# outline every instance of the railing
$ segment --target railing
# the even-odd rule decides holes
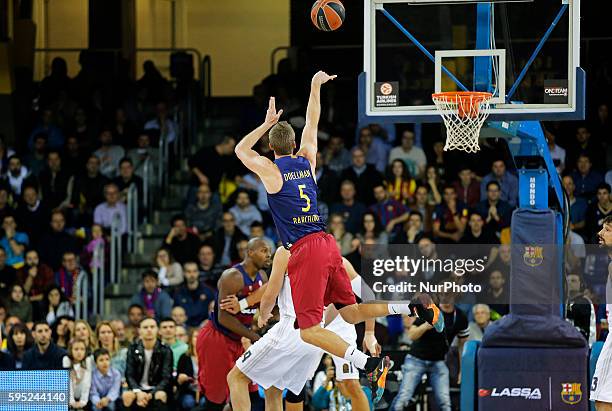
[[[167,186],[168,178],[168,174],[167,169],[169,165],[168,163],[169,159],[169,142],[166,134],[161,132],[159,139],[159,147],[158,170],[157,182],[162,194]]]
[[[121,270],[122,262],[122,247],[121,218],[120,213],[114,213],[110,230],[111,231],[110,268],[110,282],[114,284],[118,283],[120,278],[119,271]]]
[[[139,221],[139,201],[138,188],[136,184],[131,184],[128,189],[127,194],[127,232],[128,236],[127,241],[127,248],[128,252],[133,253],[137,248]]]
[[[81,271],[77,277],[76,283],[75,285],[77,292],[75,307],[75,315],[76,319],[82,319],[87,321],[89,313],[88,307],[89,281],[89,275],[85,270],[81,270]]]
[[[97,300],[98,305],[94,304],[93,310],[94,314],[101,315],[104,311],[105,283],[106,279],[105,243],[100,241],[95,248],[93,254],[92,262],[94,263],[92,269],[92,280],[93,288],[92,290],[95,302]]]
[[[144,214],[143,219],[145,224],[148,223],[149,218],[151,210],[150,191],[151,193],[150,187],[152,183],[152,174],[154,178],[153,170],[151,167],[151,160],[148,156],[142,164],[143,172],[142,170],[143,180],[143,206]]]

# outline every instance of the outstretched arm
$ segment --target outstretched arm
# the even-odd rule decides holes
[[[320,97],[320,91],[321,85],[336,78],[336,75],[329,75],[322,71],[318,71],[313,77],[311,84],[311,88],[306,115],[306,123],[302,133],[300,148],[298,154],[308,159],[314,170],[316,164],[317,142],[318,124],[321,110]]]
[[[267,158],[258,154],[253,147],[266,133],[269,129],[277,123],[283,111],[276,112],[274,96],[269,99],[269,105],[264,123],[245,136],[235,147],[235,152],[237,156],[248,169],[260,176],[265,185],[265,179],[275,165]]]
[[[259,326],[262,327],[266,324],[270,317],[277,298],[281,290],[287,269],[290,253],[285,247],[279,247],[274,256],[271,274],[265,291],[260,303],[260,307]]]

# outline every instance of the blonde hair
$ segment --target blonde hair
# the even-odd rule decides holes
[[[103,348],[100,342],[99,335],[100,329],[104,326],[108,326],[111,330],[113,334],[113,341],[111,349],[108,350],[111,357],[112,357],[119,351],[120,347],[119,341],[114,327],[112,326],[110,321],[105,320],[98,323],[95,330],[95,335],[99,348]]]
[[[272,127],[269,132],[269,143],[271,147],[277,155],[287,155],[292,154],[295,147],[295,133],[290,124],[283,120]]]
[[[96,335],[87,321],[83,320],[76,320],[74,326],[74,333],[75,335],[73,336],[76,340],[76,329],[79,324],[83,324],[88,331],[89,333],[89,341],[85,341],[86,347],[88,351],[88,354],[91,354],[94,350],[98,348],[98,344],[97,340]]]

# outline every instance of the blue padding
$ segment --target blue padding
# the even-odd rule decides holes
[[[464,351],[462,356],[461,365],[460,408],[463,411],[475,411],[476,407],[477,367],[477,357],[478,349],[480,345],[480,341],[468,341],[464,347]]]
[[[600,355],[604,345],[604,343],[600,341],[596,341],[592,346],[590,355],[589,364],[589,380],[588,378],[589,385],[592,380],[595,372],[597,361]],[[595,411],[594,402],[590,402],[590,407],[591,411]]]

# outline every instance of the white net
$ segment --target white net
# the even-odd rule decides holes
[[[474,153],[480,150],[478,140],[481,128],[489,114],[490,102],[493,94],[484,92],[448,92],[432,94],[432,97],[437,109],[442,117],[447,130],[447,138],[444,150],[461,150],[467,152]]]

